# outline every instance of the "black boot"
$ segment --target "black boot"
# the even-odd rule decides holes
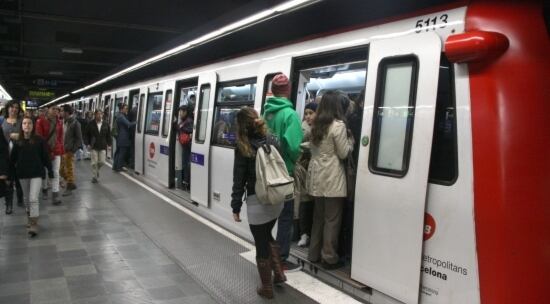
[[[23,208],[24,206],[24,200],[23,196],[19,196],[18,194],[17,199],[17,206]]]
[[[6,196],[5,199],[5,207],[6,205],[5,214],[7,214],[8,215],[13,213],[13,196]]]

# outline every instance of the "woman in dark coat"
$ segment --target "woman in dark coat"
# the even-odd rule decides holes
[[[33,120],[29,117],[24,117],[22,123],[18,138],[13,146],[10,157],[10,179],[18,178],[21,183],[28,216],[28,234],[32,237],[36,236],[38,232],[39,196],[42,185],[42,179],[45,178],[45,168],[47,169],[49,177],[53,179],[53,174],[51,161],[45,140],[35,134]]]
[[[286,281],[281,262],[279,248],[271,233],[276,221],[282,210],[284,204],[272,205],[264,205],[259,203],[255,194],[256,170],[255,172],[256,152],[262,145],[267,144],[277,147],[277,140],[271,135],[267,134],[267,128],[264,122],[253,108],[243,107],[237,114],[236,118],[237,126],[237,147],[235,151],[235,159],[234,163],[232,197],[231,206],[233,210],[233,217],[236,222],[241,222],[240,214],[244,196],[247,204],[247,218],[255,242],[257,267],[263,285],[256,290],[259,295],[268,299],[273,298],[273,283],[280,284]],[[272,270],[275,274],[272,283]]]
[[[8,170],[9,150],[9,146],[7,142],[4,137],[5,136],[0,136],[0,198],[5,196],[6,194],[7,187],[6,183],[8,182]],[[8,210],[6,205],[6,214],[8,214]],[[0,131],[2,131],[1,126],[0,127]]]

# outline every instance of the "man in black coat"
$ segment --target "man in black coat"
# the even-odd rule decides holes
[[[94,114],[95,115],[95,119],[87,124],[87,128],[85,133],[84,140],[86,146],[91,153],[91,161],[93,177],[92,178],[92,183],[97,183],[99,178],[99,171],[105,161],[107,147],[110,147],[112,143],[112,139],[109,124],[103,121],[103,114],[100,110],[96,110]]]

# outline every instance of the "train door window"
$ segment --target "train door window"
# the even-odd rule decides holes
[[[197,124],[199,127],[199,131],[195,133],[196,138],[195,139],[197,143],[204,143],[206,136],[206,130],[208,117],[208,113],[210,100],[211,84],[203,84],[200,89],[199,104],[199,110],[197,118]]]
[[[369,163],[370,170],[374,173],[398,177],[402,177],[407,174],[410,156],[414,118],[418,65],[418,59],[414,56],[403,56],[401,57],[383,59],[379,65],[374,109],[373,130],[373,135]]]
[[[152,135],[158,136],[159,135],[162,110],[162,102],[163,92],[158,92],[156,93],[150,93],[148,96],[146,115],[146,120],[145,133]]]
[[[128,104],[128,97],[126,96],[125,95],[123,103],[126,104]]]
[[[197,88],[196,86],[194,87],[182,87],[180,90],[179,103],[179,107],[183,106],[187,106],[192,105],[190,106],[194,107],[196,103],[196,92]]]
[[[140,133],[142,132],[142,114],[143,110],[142,110],[144,106],[145,94],[141,94],[139,98],[138,110],[137,121],[137,132]]]
[[[163,137],[167,137],[170,130],[171,124],[172,101],[173,99],[172,94],[173,96],[172,90],[167,90],[165,96],[165,102],[163,120],[163,124],[162,122],[163,128],[162,135]]]
[[[261,109],[261,115],[263,115],[264,111],[265,104],[267,99],[268,98],[273,96],[271,92],[272,81],[275,75],[279,74],[277,73],[273,73],[265,76],[264,81]]]
[[[448,60],[444,54],[441,54],[438,85],[433,139],[429,175],[429,182],[444,185],[452,185],[456,180],[458,176],[458,159],[456,117],[456,110],[454,94],[454,71],[453,66]]]
[[[256,90],[256,78],[222,83],[219,83],[216,97],[214,123],[212,134],[212,145],[231,147],[236,146],[236,124],[235,122],[236,114],[242,106],[249,106],[253,107]]]

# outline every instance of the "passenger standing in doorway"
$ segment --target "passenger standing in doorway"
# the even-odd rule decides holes
[[[64,119],[64,153],[60,170],[62,176],[66,182],[66,189],[62,196],[67,196],[72,194],[72,191],[76,189],[74,169],[74,155],[82,146],[82,139],[81,126],[75,117],[73,108],[69,105],[63,105],[62,115]]]
[[[313,224],[308,257],[310,261],[317,262],[321,260],[323,267],[331,270],[341,266],[338,253],[338,239],[341,227],[343,205],[347,194],[346,174],[343,161],[353,149],[353,140],[349,138],[342,111],[338,93],[329,91],[324,94],[319,106],[312,128],[310,146],[312,156],[309,164],[307,185],[310,195],[314,197],[315,202]]]
[[[59,108],[53,105],[48,108],[46,116],[38,119],[36,127],[36,134],[46,141],[46,142],[51,160],[53,173],[53,177],[50,181],[52,192],[52,204],[57,205],[62,204],[59,195],[60,181],[59,172],[61,160],[61,156],[64,154],[63,133],[63,125],[59,117]],[[45,179],[42,182],[42,190],[43,198],[46,199],[48,192],[48,185]]]
[[[247,216],[250,228],[255,241],[257,266],[262,284],[257,290],[258,295],[267,298],[273,298],[273,283],[280,284],[286,281],[280,257],[279,247],[273,237],[271,232],[283,207],[283,203],[276,205],[263,205],[257,199],[255,193],[256,171],[256,151],[264,144],[272,145],[278,148],[277,138],[268,134],[265,124],[254,109],[249,107],[243,107],[237,114],[236,118],[237,126],[237,149],[235,149],[235,157],[233,173],[233,182],[231,206],[233,210],[233,217],[236,222],[241,222],[240,214],[244,196],[247,204]],[[272,270],[275,274],[272,283]]]
[[[281,147],[281,155],[285,162],[289,175],[294,176],[294,166],[300,154],[300,147],[303,137],[300,120],[298,115],[294,109],[292,102],[288,99],[290,95],[290,85],[289,80],[285,74],[276,74],[272,81],[271,92],[274,96],[267,99],[265,106],[265,110],[264,117],[269,129],[279,140]],[[290,240],[292,231],[294,211],[294,199],[284,202],[284,207],[278,220],[278,225],[277,240],[281,247],[281,256],[284,262],[284,267],[289,271],[299,270],[299,265],[294,264],[287,261],[290,249]]]
[[[54,177],[52,170],[51,160],[46,143],[41,137],[35,135],[33,122],[30,117],[26,117],[22,120],[22,124],[18,139],[14,144],[10,158],[10,176],[12,179],[16,178],[20,179],[22,185],[28,216],[28,234],[32,237],[36,236],[38,232],[39,202],[39,197],[42,181],[45,176],[46,169],[50,178]]]
[[[95,116],[95,120],[88,123],[84,138],[85,144],[91,153],[92,176],[92,183],[97,183],[99,179],[99,171],[105,162],[107,148],[112,145],[112,139],[110,130],[108,124],[103,122],[103,114],[100,110],[96,110],[94,114]]]
[[[182,183],[184,190],[190,190],[190,161],[192,138],[194,118],[193,113],[193,105],[189,104],[187,105],[179,107],[179,118],[177,127],[178,135],[178,140],[181,145],[182,151]]]
[[[295,168],[299,168],[301,175],[295,170],[295,179],[298,186],[297,193],[297,198],[299,202],[299,224],[301,237],[297,245],[301,247],[306,247],[309,243],[311,232],[313,216],[314,203],[312,198],[307,192],[306,180],[307,178],[307,172],[312,154],[308,148],[304,148]],[[311,127],[315,118],[318,104],[314,102],[310,102],[305,106],[304,115],[304,120],[302,123],[302,130],[304,134],[303,142],[309,142],[311,135]]]
[[[134,126],[137,122],[130,122],[127,118],[128,109],[128,105],[124,104],[120,104],[120,111],[116,118],[117,130],[116,147],[117,151],[115,154],[115,159],[113,165],[113,169],[116,173],[122,171],[125,164],[131,143],[130,138],[130,127]]]
[[[6,105],[7,117],[3,120],[2,125],[3,135],[10,148],[13,147],[13,143],[17,140],[19,135],[19,131],[21,126],[20,104],[14,101],[11,101]],[[17,202],[18,206],[23,207],[23,195],[21,186],[19,180],[16,178],[9,181],[6,186],[5,201],[6,208],[5,213],[10,215],[13,211],[13,207],[14,187],[16,190],[17,198]]]

